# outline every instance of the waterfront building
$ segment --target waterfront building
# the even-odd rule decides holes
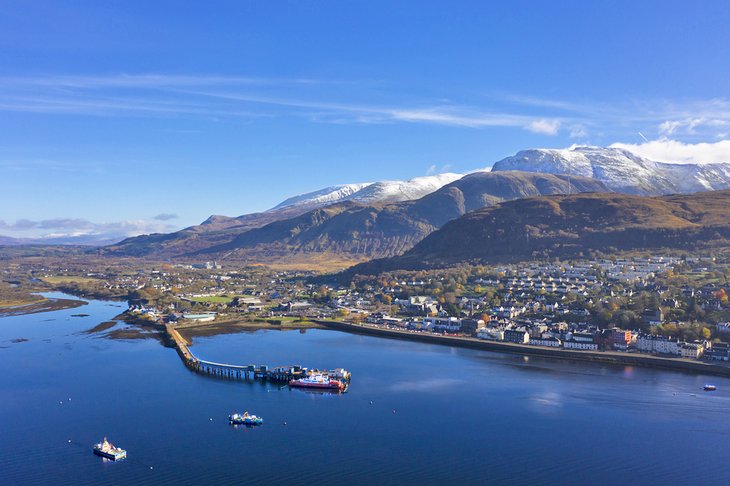
[[[530,338],[528,344],[530,345],[550,347],[557,348],[561,347],[562,343],[561,340],[554,337],[548,337],[544,338]]]
[[[711,360],[730,361],[730,345],[727,343],[713,343],[711,349],[709,349],[707,353]]]
[[[200,322],[206,322],[213,321],[216,316],[216,312],[210,312],[206,313],[193,314],[187,313],[183,314],[183,319],[194,320]]]
[[[705,349],[703,343],[690,343],[686,342],[680,344],[680,353],[683,358],[698,359],[703,355]]]
[[[627,350],[630,344],[632,343],[633,335],[631,331],[614,328],[611,333],[611,347],[614,349],[623,351]]]
[[[484,327],[477,330],[476,337],[480,339],[494,341],[504,341],[504,330],[497,328],[488,328]]]
[[[460,332],[469,335],[473,335],[477,332],[478,327],[484,325],[484,320],[468,319],[461,319]]]
[[[509,342],[521,344],[525,344],[529,343],[529,334],[526,330],[522,329],[506,329],[504,332],[504,341]]]
[[[680,350],[678,342],[674,339],[668,338],[663,336],[649,335],[640,335],[637,340],[637,348],[642,352],[662,354],[673,355],[680,355]]]
[[[579,341],[572,339],[563,342],[564,349],[585,350],[594,351],[598,351],[598,344],[593,342]]]

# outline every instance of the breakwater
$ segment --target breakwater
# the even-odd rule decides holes
[[[449,336],[427,333],[422,333],[378,327],[369,325],[336,321],[315,320],[319,324],[333,329],[349,332],[388,338],[467,348],[557,359],[584,361],[627,366],[647,366],[688,372],[730,377],[730,366],[678,358],[668,358],[657,356],[606,351],[592,351],[570,350],[492,341],[487,341],[469,337]]]

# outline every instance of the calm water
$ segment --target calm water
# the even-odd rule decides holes
[[[333,331],[262,331],[196,339],[193,349],[201,358],[239,363],[298,364],[313,367],[345,367],[354,373],[349,393],[342,395],[308,393],[267,384],[217,380],[190,373],[175,353],[152,338],[122,341],[83,332],[121,312],[118,304],[94,301],[87,306],[70,310],[0,319],[0,484],[308,483],[417,483],[606,484],[729,484],[728,447],[730,443],[730,380],[652,370],[562,362],[351,335]],[[119,463],[104,462],[91,454],[91,445],[105,435],[129,451],[129,458]],[[255,429],[230,427],[226,419],[229,412],[247,410],[265,417],[265,425]],[[719,385],[715,394],[700,391],[705,381]],[[81,312],[91,317],[70,317]]]

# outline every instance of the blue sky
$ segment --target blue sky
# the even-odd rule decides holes
[[[236,1],[182,2],[9,1],[0,10],[0,235],[27,236],[92,231],[142,232],[167,230],[197,223],[211,214],[237,215],[267,209],[288,196],[340,183],[409,178],[440,170],[463,172],[482,168],[523,148],[622,143],[656,159],[709,162],[730,159],[730,62],[730,10],[723,1],[693,2],[452,2]]]

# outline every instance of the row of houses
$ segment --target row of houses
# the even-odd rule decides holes
[[[705,341],[685,342],[669,337],[646,334],[641,334],[631,331],[619,329],[612,329],[597,331],[562,331],[535,329],[524,326],[499,326],[485,327],[477,329],[476,336],[481,339],[514,343],[520,344],[589,351],[608,350],[628,351],[632,349],[642,353],[679,357],[691,359],[699,359],[705,356],[712,360],[728,361],[730,357],[730,346],[725,343],[712,343]]]

